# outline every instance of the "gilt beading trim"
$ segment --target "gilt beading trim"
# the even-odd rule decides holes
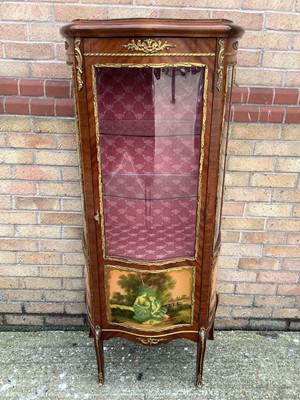
[[[157,54],[135,53],[90,53],[88,52],[83,54],[84,56],[89,57],[146,57],[171,57],[169,56],[176,57],[214,57],[216,53],[163,53]]]

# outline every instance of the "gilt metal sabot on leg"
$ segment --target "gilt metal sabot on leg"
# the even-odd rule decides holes
[[[206,346],[206,331],[204,327],[202,327],[199,332],[198,350],[197,365],[197,380],[196,384],[198,388],[202,386],[202,377],[204,361],[204,358]]]
[[[98,382],[101,387],[104,383],[104,376],[103,371],[104,367],[103,350],[103,343],[101,335],[101,329],[99,325],[95,326],[95,333],[94,337],[96,352],[97,359],[98,373]]]

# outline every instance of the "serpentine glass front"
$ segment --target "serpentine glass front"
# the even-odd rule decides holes
[[[204,66],[131,67],[112,68],[103,66],[95,68],[96,110],[99,124],[98,155],[100,164],[102,213],[105,256],[115,258],[149,262],[153,262],[183,258],[195,258],[199,203],[199,172],[203,115],[205,71]]]

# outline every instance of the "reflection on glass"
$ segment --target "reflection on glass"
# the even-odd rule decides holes
[[[155,261],[186,257],[194,257],[195,251],[199,165],[203,99],[204,67],[128,68],[117,68],[97,67],[96,79],[100,138],[106,256],[149,261]]]

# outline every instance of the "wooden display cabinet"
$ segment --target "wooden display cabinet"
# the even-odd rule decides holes
[[[167,343],[173,339],[184,338],[198,343],[197,369],[197,386],[201,385],[206,339],[213,339],[214,322],[218,299],[216,289],[217,259],[220,246],[220,226],[230,103],[238,43],[243,30],[226,20],[199,20],[125,19],[121,20],[89,21],[78,20],[62,28],[69,62],[73,64],[74,85],[78,124],[85,220],[84,229],[84,250],[86,261],[86,298],[90,331],[94,338],[97,357],[99,384],[104,382],[103,340],[120,337],[150,346]]]

